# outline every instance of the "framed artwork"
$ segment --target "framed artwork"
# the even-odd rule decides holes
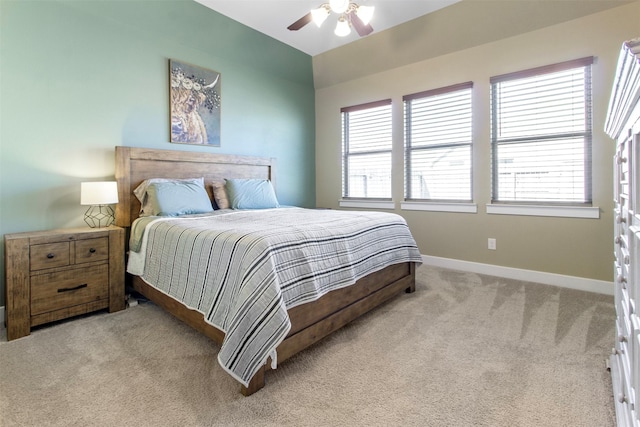
[[[221,91],[221,74],[214,71],[169,59],[170,79],[170,142],[174,143],[220,146]]]

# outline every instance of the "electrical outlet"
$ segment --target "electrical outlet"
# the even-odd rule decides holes
[[[496,250],[496,239],[494,238],[488,238],[488,249],[491,250]]]

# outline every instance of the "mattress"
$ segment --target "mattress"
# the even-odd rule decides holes
[[[421,263],[421,256],[404,218],[392,213],[278,208],[274,209],[216,211],[208,215],[164,218],[148,217],[137,220],[132,227],[131,247],[139,249],[130,253],[128,271],[190,308],[202,313],[206,321],[226,333],[217,359],[222,367],[246,387],[255,373],[271,357],[273,368],[277,362],[276,348],[285,338],[291,327],[286,309],[318,299],[330,291],[354,284],[360,278],[394,264],[408,262]]]

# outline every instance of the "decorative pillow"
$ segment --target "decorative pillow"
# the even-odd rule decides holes
[[[220,209],[228,209],[230,206],[225,187],[224,183],[212,183],[212,191],[214,199],[219,210]]]
[[[153,209],[153,215],[164,216],[173,216],[189,214],[198,214],[214,211],[208,195],[205,189],[202,185],[192,182],[185,182],[169,181],[167,182],[158,182],[150,184],[147,189],[148,205]]]
[[[147,189],[151,184],[165,182],[189,182],[198,184],[204,188],[204,178],[169,179],[167,178],[152,178],[144,181],[134,190],[134,194],[141,204],[141,207],[139,216],[148,216],[157,215],[154,211],[153,207],[148,204]]]
[[[276,208],[280,206],[276,197],[272,184],[269,180],[255,179],[226,179],[225,187],[231,208],[236,209],[255,209]]]

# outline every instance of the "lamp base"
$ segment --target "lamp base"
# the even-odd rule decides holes
[[[114,223],[114,212],[111,206],[107,205],[91,205],[85,213],[84,220],[87,225],[92,228],[98,228],[107,227]]]

